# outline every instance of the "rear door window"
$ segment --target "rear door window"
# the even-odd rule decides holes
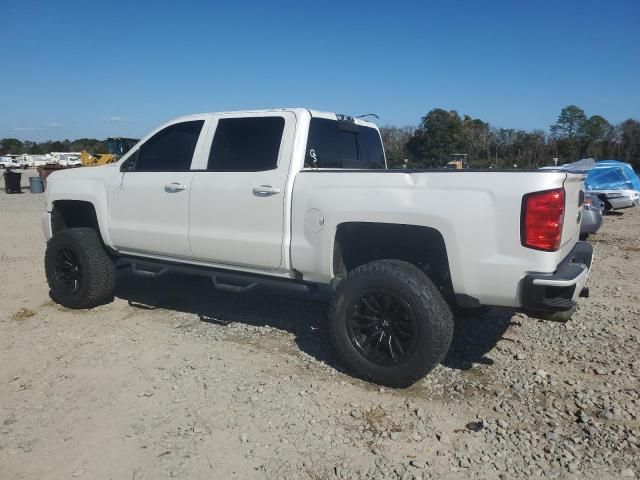
[[[277,168],[279,152],[283,134],[285,122],[283,117],[268,117],[223,118],[219,120],[214,137],[210,152],[207,169],[209,171],[265,171]]]
[[[186,171],[190,169],[195,149],[204,121],[198,120],[178,123],[168,126],[154,135],[141,146],[132,159],[129,170],[138,171]]]
[[[353,123],[321,118],[311,118],[305,161],[305,167],[312,168],[378,169],[385,168],[385,164],[383,148],[379,133],[376,129],[357,125]]]

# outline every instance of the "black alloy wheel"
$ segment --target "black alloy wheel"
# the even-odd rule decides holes
[[[347,323],[347,329],[351,340],[356,349],[368,360],[379,365],[394,365],[400,363],[411,354],[416,345],[416,335],[418,326],[415,314],[410,305],[400,296],[391,290],[380,288],[372,288],[366,290],[350,305]]]
[[[54,275],[56,286],[66,294],[73,295],[81,289],[83,282],[83,270],[76,252],[71,247],[65,247],[58,251],[55,258],[55,262]]]
[[[439,290],[423,271],[416,266],[400,260],[382,258],[354,268],[338,284],[333,294],[329,314],[329,334],[336,352],[342,364],[358,377],[383,385],[398,388],[408,387],[420,379],[439,364],[449,349],[453,333],[453,318],[448,305]]]

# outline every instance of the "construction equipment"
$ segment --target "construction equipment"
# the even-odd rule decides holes
[[[116,155],[108,153],[106,154],[99,154],[93,155],[85,150],[81,151],[80,159],[83,166],[93,166],[104,165],[116,161],[118,157]]]
[[[450,169],[468,169],[469,167],[467,161],[467,154],[456,153],[450,155],[450,161],[446,164],[445,168]]]
[[[140,139],[127,138],[121,137],[111,137],[104,140],[107,145],[109,153],[115,155],[119,158],[125,155]]]
[[[130,150],[138,141],[137,139],[118,137],[111,137],[104,140],[110,153],[102,153],[93,155],[83,149],[80,158],[83,166],[92,166],[103,165],[115,162]]]

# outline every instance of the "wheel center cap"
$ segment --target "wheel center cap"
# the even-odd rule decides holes
[[[381,325],[383,328],[387,328],[391,325],[390,324],[389,320],[385,318],[381,320]]]

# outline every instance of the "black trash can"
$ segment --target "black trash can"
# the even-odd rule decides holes
[[[5,171],[4,176],[5,187],[6,193],[22,193],[21,186],[21,176],[22,174],[8,169]]]

